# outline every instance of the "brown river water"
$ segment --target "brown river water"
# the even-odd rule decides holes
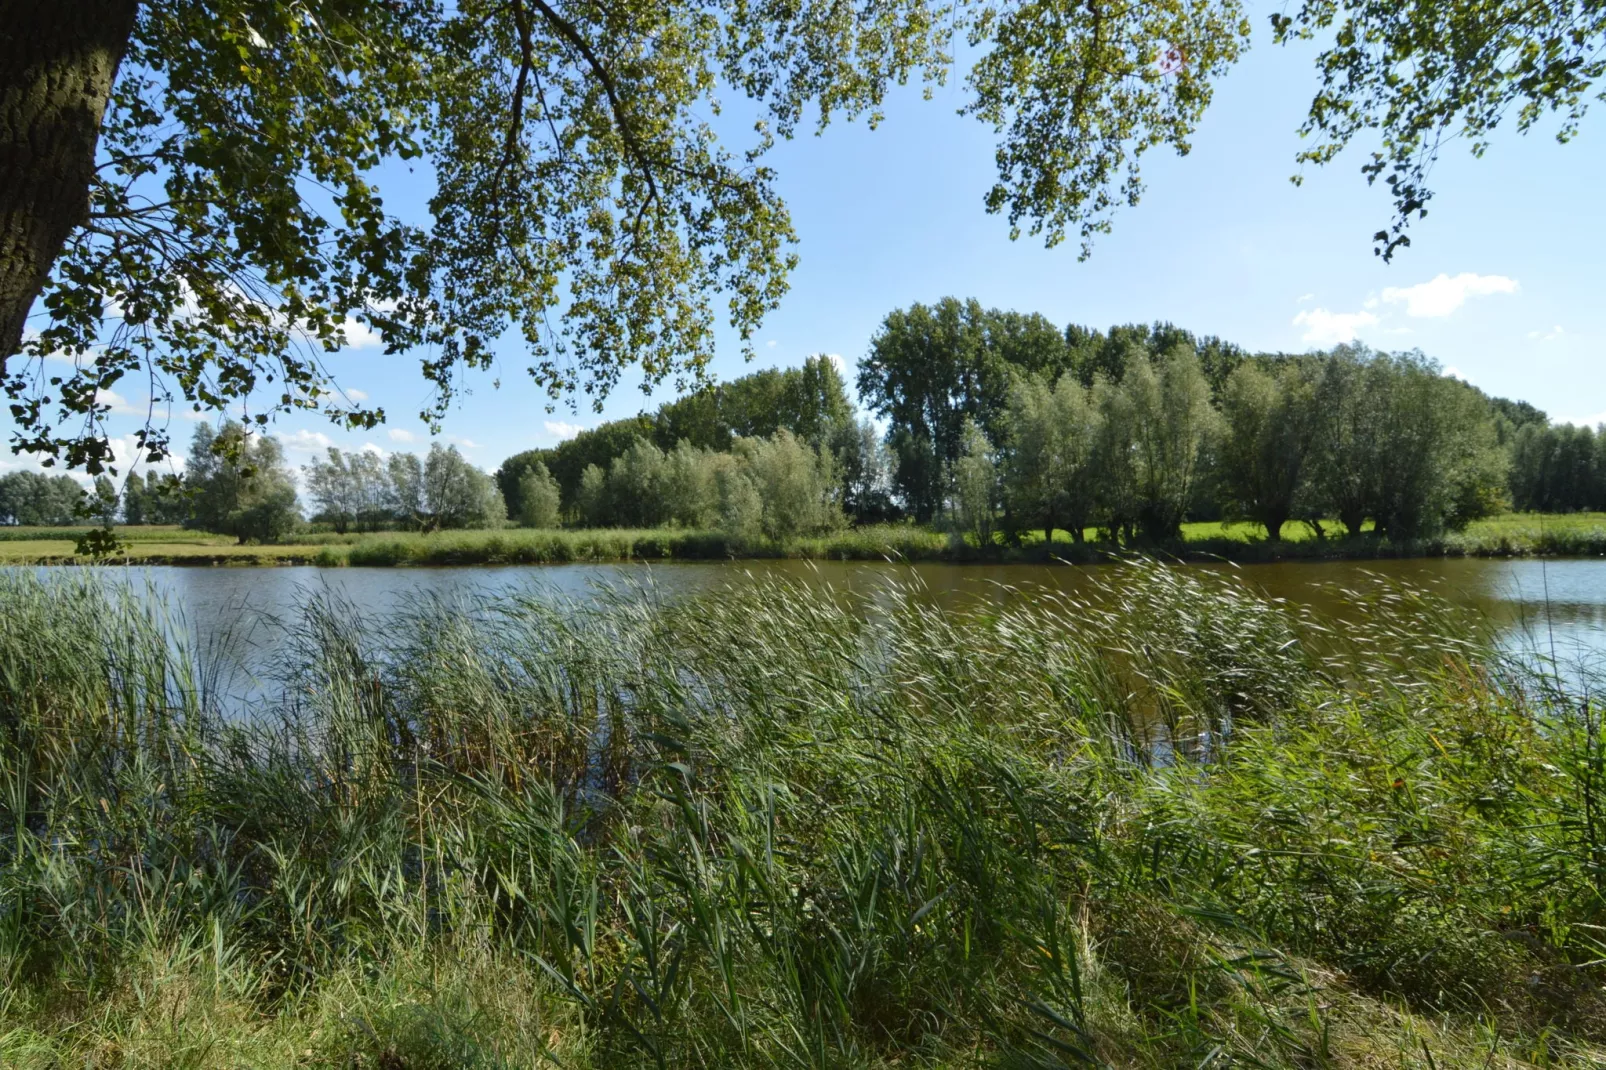
[[[1032,587],[1045,586],[1075,593],[1108,566],[887,564],[784,561],[751,561],[738,563],[625,564],[435,568],[157,568],[103,571],[104,576],[158,592],[181,616],[187,629],[202,639],[225,632],[271,634],[272,628],[255,629],[256,622],[293,619],[295,607],[313,593],[325,588],[367,613],[383,616],[423,594],[471,599],[533,586],[583,600],[600,585],[648,581],[666,596],[712,591],[756,576],[777,575],[868,592],[892,578],[920,583],[938,605],[959,605],[971,600],[1028,597]],[[1303,562],[1233,566],[1186,566],[1229,570],[1271,596],[1309,605],[1321,614],[1340,611],[1334,588],[1365,586],[1376,575],[1425,587],[1488,618],[1508,646],[1554,647],[1560,660],[1606,655],[1606,559],[1416,559],[1410,560]]]

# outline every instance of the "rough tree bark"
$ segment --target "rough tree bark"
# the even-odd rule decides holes
[[[110,92],[134,25],[140,0],[0,0],[0,370],[20,346],[28,313],[72,230],[87,220],[98,135]]]

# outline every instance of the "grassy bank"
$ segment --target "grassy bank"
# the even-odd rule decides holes
[[[1039,532],[1029,533],[1020,545],[981,547],[926,528],[889,523],[782,541],[738,538],[717,532],[671,529],[472,530],[430,533],[306,534],[275,545],[238,545],[231,538],[169,527],[117,529],[128,551],[113,560],[119,563],[162,564],[373,566],[574,563],[578,562],[761,559],[1049,562],[1059,560],[1086,563],[1106,561],[1119,549],[1099,542],[1095,530],[1088,530],[1079,544],[1061,530],[1050,545]],[[1477,521],[1465,530],[1422,542],[1394,543],[1369,536],[1316,538],[1304,525],[1288,525],[1283,541],[1267,542],[1261,529],[1250,524],[1188,523],[1179,543],[1149,549],[1185,559],[1226,559],[1244,562],[1432,556],[1598,556],[1606,553],[1606,514],[1514,514]],[[84,529],[0,529],[0,564],[81,564],[73,542]]]
[[[1220,577],[1134,564],[1083,604],[1050,594],[974,611],[941,610],[893,587],[865,599],[772,582],[665,606],[645,591],[574,605],[526,594],[470,605],[425,601],[382,623],[331,601],[308,605],[248,722],[222,717],[200,655],[167,644],[159,614],[73,574],[0,576],[0,1064],[23,1067],[978,1067],[982,1066],[1594,1067],[1606,1058],[1606,812],[1599,710],[1494,657],[1473,622],[1401,588],[1365,590],[1367,630],[1339,632]]]
[[[269,565],[282,563],[311,564],[318,549],[297,545],[242,546],[232,537],[187,530],[177,525],[118,526],[116,534],[127,547],[127,553],[116,558],[120,562],[147,564],[207,564]],[[53,564],[77,564],[86,560],[74,553],[78,537],[91,529],[84,527],[54,528],[0,527],[0,565]]]

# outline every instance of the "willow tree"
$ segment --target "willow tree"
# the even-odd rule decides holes
[[[891,84],[945,78],[956,32],[978,49],[964,110],[996,129],[998,175],[985,206],[1052,245],[1076,233],[1083,251],[1142,190],[1140,157],[1158,147],[1184,152],[1219,80],[1250,40],[1241,0],[956,0],[672,0],[3,0],[0,4],[0,351],[18,448],[98,472],[111,456],[104,425],[114,387],[131,374],[152,397],[141,444],[157,456],[169,447],[159,412],[174,403],[210,410],[250,406],[257,423],[279,411],[320,408],[340,424],[371,427],[385,414],[331,384],[323,357],[363,331],[392,353],[415,352],[433,397],[423,416],[438,419],[464,370],[487,367],[499,338],[521,339],[534,380],[553,397],[602,396],[633,366],[649,381],[699,379],[712,351],[717,302],[744,341],[785,292],[793,232],[764,153],[806,123],[876,114]],[[1558,110],[1564,138],[1574,132],[1606,63],[1606,3],[1442,0],[1403,5],[1381,0],[1310,0],[1270,18],[1275,41],[1323,40],[1301,162],[1324,164],[1358,137],[1376,132],[1380,148],[1364,169],[1390,186],[1395,215],[1377,243],[1390,256],[1431,195],[1425,179],[1442,139],[1464,133],[1477,152],[1512,107],[1523,129]],[[406,166],[426,172],[434,195],[410,215],[387,208],[379,186]],[[756,117],[751,138],[727,147],[707,117],[732,101]]]

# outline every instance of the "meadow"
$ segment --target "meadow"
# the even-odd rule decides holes
[[[907,524],[868,525],[777,542],[681,528],[633,529],[518,529],[356,533],[301,532],[279,543],[242,545],[230,537],[183,529],[175,525],[116,528],[126,548],[113,562],[157,564],[376,566],[569,563],[629,560],[712,560],[785,557],[823,560],[994,561],[1044,562],[1059,559],[1082,563],[1109,560],[1114,548],[1097,542],[1097,530],[1087,529],[1082,544],[1073,544],[1069,532],[1057,531],[1050,546],[1039,531],[1028,533],[1018,546],[996,545],[985,548],[938,530]],[[1303,524],[1288,524],[1283,541],[1268,542],[1259,526],[1247,523],[1195,522],[1184,524],[1182,541],[1155,550],[1184,558],[1250,561],[1428,556],[1606,555],[1606,513],[1503,514],[1473,522],[1465,530],[1426,540],[1405,543],[1335,536],[1336,523],[1327,525],[1322,539]],[[0,528],[0,564],[66,564],[86,560],[75,552],[75,540],[88,528]]]
[[[74,571],[0,573],[0,1064],[10,1067],[1076,1067],[1587,1067],[1606,1061],[1606,754],[1598,702],[1490,646],[1480,621],[1411,589],[1377,582],[1345,592],[1348,625],[1260,597],[1230,576],[1137,561],[1098,576],[1083,599],[1037,590],[1005,603],[944,610],[897,581],[865,595],[769,580],[673,602],[642,586],[575,603],[533,589],[488,601],[421,600],[383,620],[326,597],[306,604],[244,718],[219,692],[201,644],[173,640],[162,606]]]

